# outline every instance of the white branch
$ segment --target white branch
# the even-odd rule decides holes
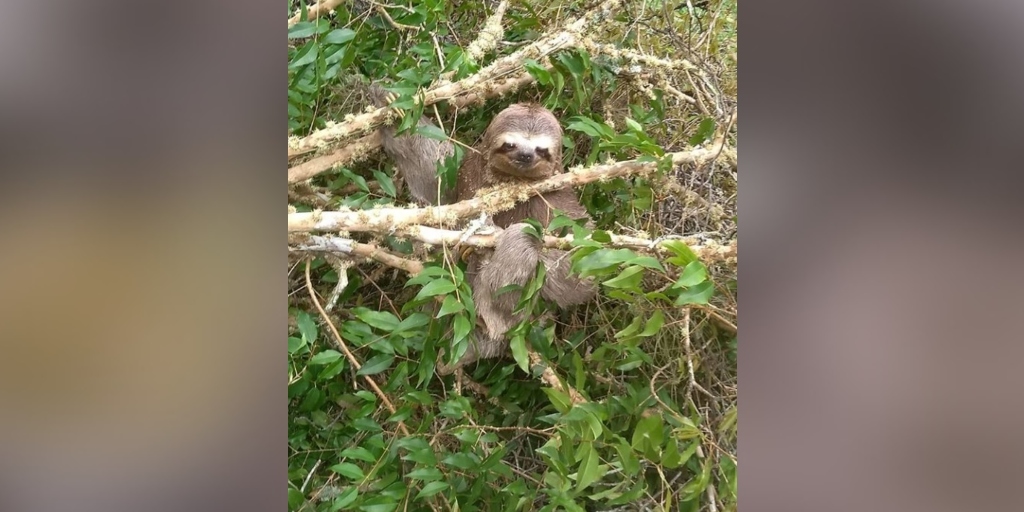
[[[507,56],[498,59],[478,72],[457,82],[439,84],[422,93],[419,99],[425,106],[471,93],[478,89],[486,89],[494,80],[517,74],[523,70],[523,62],[528,59],[540,60],[544,57],[560,50],[575,46],[587,25],[607,17],[620,2],[619,0],[607,0],[598,7],[573,21],[561,30],[543,37]],[[382,107],[357,115],[348,115],[343,123],[329,123],[325,128],[318,130],[303,138],[289,137],[289,151],[299,151],[323,147],[360,134],[365,134],[385,121],[390,108]]]
[[[462,220],[482,212],[493,213],[511,209],[516,203],[525,201],[534,195],[546,193],[560,189],[623,176],[650,174],[657,169],[657,163],[651,161],[630,160],[608,164],[598,165],[588,168],[577,168],[538,182],[506,185],[480,192],[476,197],[449,205],[421,208],[401,208],[397,207],[352,211],[322,211],[290,213],[288,217],[288,232],[332,231],[393,232],[414,224],[449,226],[456,225]],[[702,148],[669,154],[674,165],[705,162],[720,156],[721,145],[712,149]]]

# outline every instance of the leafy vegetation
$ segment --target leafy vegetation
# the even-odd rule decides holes
[[[736,262],[700,259],[686,240],[735,241],[735,171],[726,160],[676,168],[662,158],[666,153],[724,138],[734,148],[735,128],[728,120],[735,107],[735,1],[682,2],[630,1],[616,7],[614,19],[589,35],[596,43],[691,62],[694,69],[663,67],[575,47],[523,64],[536,81],[512,94],[457,111],[444,102],[425,108],[413,97],[442,75],[456,82],[594,6],[594,2],[515,2],[504,15],[502,43],[476,62],[466,51],[495,6],[488,2],[427,0],[392,4],[342,2],[333,15],[299,22],[289,29],[289,133],[301,137],[366,107],[365,83],[384,80],[400,95],[394,106],[406,110],[399,129],[412,131],[421,115],[439,119],[443,133],[427,133],[473,145],[495,113],[517,100],[541,102],[563,119],[566,167],[637,158],[660,160],[659,173],[590,183],[578,191],[595,223],[592,230],[564,216],[536,229],[572,234],[572,270],[601,284],[601,298],[569,312],[555,309],[537,294],[544,277],[543,266],[524,289],[519,306],[533,318],[512,328],[509,356],[467,366],[465,385],[434,373],[442,358],[453,363],[467,350],[477,318],[463,263],[437,247],[431,252],[392,235],[363,239],[425,264],[415,276],[380,264],[323,256],[296,258],[290,271],[289,396],[289,511],[506,510],[736,510]],[[406,202],[389,161],[378,155],[312,178],[308,187],[329,198],[323,205],[290,201],[297,210],[363,208]],[[667,237],[660,252],[615,246],[615,234]],[[359,362],[358,369],[337,343],[334,328]],[[441,169],[452,179],[463,151]],[[550,386],[541,375],[548,368],[563,386]],[[577,391],[586,401],[574,401],[567,388]],[[530,361],[530,349],[542,360]]]

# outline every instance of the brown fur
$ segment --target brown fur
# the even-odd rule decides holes
[[[459,170],[456,196],[459,201],[472,198],[479,189],[505,183],[520,183],[538,181],[563,172],[561,148],[562,130],[558,121],[550,111],[538,105],[530,104],[514,104],[499,113],[488,126],[481,144],[465,158]],[[579,203],[574,191],[570,189],[562,189],[533,197],[529,200],[518,204],[512,209],[496,214],[493,219],[496,225],[504,228],[528,218],[536,220],[546,226],[553,217],[551,208],[563,210],[569,217],[576,219],[588,217],[586,211]],[[514,163],[507,152],[501,151],[501,135],[510,132],[548,136],[554,143],[549,149],[548,157],[538,157],[532,166],[525,168]]]
[[[439,374],[447,374],[478,359],[498,357],[507,353],[507,331],[523,318],[512,313],[522,294],[518,292],[495,293],[510,284],[525,285],[535,273],[538,261],[546,266],[546,279],[540,295],[564,308],[585,302],[596,296],[596,286],[569,275],[571,262],[566,251],[542,249],[540,241],[521,230],[527,225],[520,222],[530,217],[546,226],[554,216],[552,209],[561,210],[572,219],[587,218],[587,213],[571,189],[562,190],[535,196],[511,209],[493,216],[494,224],[506,229],[499,235],[493,252],[470,254],[467,271],[480,324],[465,355],[454,365],[438,365]],[[538,181],[563,172],[561,151],[562,129],[555,115],[539,105],[515,104],[500,112],[489,125],[480,144],[464,158],[459,170],[456,190],[441,192],[441,202],[470,199],[481,189],[508,182],[524,183]],[[452,150],[438,141],[419,136],[394,137],[391,129],[391,139],[383,129],[385,150],[410,185],[410,191],[414,197],[437,198],[436,155]],[[431,183],[435,192],[432,197],[425,191]]]
[[[440,141],[421,136],[405,134],[396,137],[396,128],[392,126],[382,126],[380,130],[382,146],[385,152],[394,162],[395,167],[408,186],[410,194],[414,200],[424,206],[447,204],[453,201],[455,196],[454,190],[441,190],[439,178],[436,171],[438,163],[455,153],[450,141]],[[379,108],[389,104],[386,91],[377,85],[372,85],[369,92],[372,100]],[[431,124],[426,118],[420,118],[418,125],[423,126]]]

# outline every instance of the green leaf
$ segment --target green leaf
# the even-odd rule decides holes
[[[436,126],[431,124],[426,124],[416,126],[416,133],[427,138],[443,141],[449,140],[448,135],[442,130]]]
[[[294,354],[300,350],[307,345],[306,339],[303,336],[302,338],[296,337],[288,337],[288,348],[289,354]]]
[[[365,504],[359,508],[365,512],[392,512],[398,508],[398,502],[387,501],[389,502],[374,503],[372,504]],[[382,498],[377,499],[381,501],[388,498]]]
[[[695,454],[696,450],[700,444],[700,440],[695,440],[689,444],[680,455],[679,465],[685,464],[691,457]]]
[[[393,198],[397,197],[397,190],[392,178],[383,172],[376,170],[372,170],[376,180],[380,185],[386,196]]]
[[[400,324],[398,319],[393,313],[382,311],[376,311],[363,307],[358,307],[351,310],[356,317],[372,327],[388,332],[392,331]]]
[[[418,312],[410,315],[401,321],[393,330],[394,333],[404,333],[418,329],[430,323],[430,317],[423,313]]]
[[[617,276],[602,283],[605,287],[621,289],[637,289],[643,277],[643,267],[637,266],[629,266]]]
[[[366,477],[363,471],[359,466],[352,463],[343,462],[330,467],[330,470],[341,475],[353,480],[361,480]]]
[[[365,179],[361,176],[355,173],[347,168],[342,168],[340,172],[341,176],[348,179],[352,183],[356,184],[359,189],[363,192],[370,193],[369,187]]]
[[[388,417],[386,421],[389,422],[394,423],[408,419],[412,415],[413,411],[413,407],[410,405],[406,405],[397,409],[392,415]]]
[[[466,315],[459,315],[454,318],[453,330],[454,330],[453,342],[456,343],[465,339],[469,334],[472,327]]]
[[[639,460],[626,442],[620,438],[620,442],[615,445],[616,450],[619,455],[619,461],[623,470],[627,476],[635,476],[640,470]]]
[[[654,335],[660,330],[664,323],[664,314],[662,310],[657,310],[647,322],[643,331],[638,335],[641,337],[648,337]]]
[[[441,308],[437,314],[437,318],[441,318],[450,314],[456,313],[466,310],[465,306],[457,299],[453,296],[449,295],[444,298]]]
[[[450,466],[465,470],[471,470],[479,466],[480,461],[473,453],[451,453],[442,460],[443,463]]]
[[[415,297],[414,300],[417,300],[429,297],[451,293],[456,289],[456,285],[452,281],[444,279],[437,279],[426,284]]]
[[[346,43],[355,38],[356,32],[347,28],[342,28],[333,30],[325,35],[321,40],[321,41],[325,43],[338,45]]]
[[[616,339],[620,339],[631,336],[638,332],[640,328],[642,322],[642,318],[638,316],[634,318],[630,324],[624,329],[616,333],[614,336]]]
[[[628,261],[630,264],[659,270],[664,272],[664,268],[658,260],[652,257],[646,256],[642,256]]]
[[[327,381],[332,379],[342,372],[346,367],[348,362],[345,358],[340,358],[336,361],[326,366],[317,377],[317,380],[322,381]]]
[[[435,467],[423,467],[407,473],[406,477],[423,481],[430,481],[439,480],[445,476]]]
[[[689,145],[694,146],[698,145],[708,140],[714,132],[715,126],[715,120],[712,118],[706,118],[700,122],[697,129],[693,135],[689,140]]]
[[[431,447],[426,440],[416,437],[410,437],[397,440],[397,446],[409,452],[401,458],[404,460],[409,460],[425,466],[435,466],[437,462],[436,457]]]
[[[288,39],[294,39],[310,37],[316,33],[316,24],[309,21],[300,21],[288,29]]]
[[[599,465],[600,460],[596,450],[593,447],[592,443],[583,443],[581,446],[581,461],[578,468],[576,482],[577,480],[576,491],[579,492],[586,488],[601,477]]]
[[[695,304],[707,304],[709,299],[714,293],[714,284],[710,281],[704,281],[699,284],[683,291],[677,298],[675,302],[676,305]]]
[[[683,461],[682,460],[678,447],[678,443],[675,438],[670,438],[665,449],[661,459],[661,463],[665,468],[673,469],[680,466]]]
[[[552,84],[552,80],[551,75],[547,68],[535,60],[533,59],[525,59],[523,65],[530,75],[534,77],[540,85],[547,86]]]
[[[414,277],[410,278],[406,283],[406,286],[423,285],[439,277],[448,275],[446,269],[438,266],[426,266],[421,272]]]
[[[570,217],[560,214],[554,217],[551,221],[548,226],[548,230],[554,233],[558,233],[561,228],[568,227],[573,227],[577,226],[576,221]]]
[[[656,414],[652,414],[639,421],[634,431],[632,439],[632,447],[641,453],[647,454],[653,449],[659,449],[663,440],[663,425],[661,416]]]
[[[289,488],[288,491],[288,502],[289,510],[298,510],[301,505],[306,501],[304,496],[302,492],[297,489]]]
[[[521,369],[525,372],[529,372],[529,360],[525,336],[521,335],[517,335],[512,338],[510,342],[511,351],[515,360]]]
[[[542,391],[547,395],[549,399],[558,411],[563,413],[567,411],[571,408],[572,402],[567,394],[554,388],[548,387],[543,387]]]
[[[705,458],[701,474],[683,486],[680,490],[680,501],[688,501],[696,497],[705,490],[710,480],[712,464],[712,458]]]
[[[707,271],[705,266],[699,261],[692,261],[684,268],[678,280],[674,283],[673,287],[691,287],[707,280]]]
[[[680,266],[684,266],[699,259],[689,246],[680,240],[668,240],[661,243],[661,246],[674,253],[679,260],[677,264]]]
[[[368,417],[361,417],[352,420],[350,424],[352,427],[358,430],[370,432],[379,432],[383,430],[381,426],[374,420]]]
[[[319,55],[319,45],[314,41],[310,41],[297,52],[293,61],[288,64],[288,69],[293,70],[311,63],[315,61]]]
[[[628,249],[600,249],[585,256],[575,263],[574,268],[580,269],[580,276],[585,277],[600,271],[614,267],[622,263],[631,261],[639,257],[634,252]]]
[[[373,357],[364,363],[357,373],[359,375],[374,375],[385,370],[390,366],[394,359],[393,355],[384,353]]]
[[[342,451],[340,455],[346,458],[351,458],[368,462],[374,462],[378,459],[368,450],[360,446],[348,448]]]
[[[349,487],[338,495],[331,504],[331,510],[335,511],[343,509],[355,502],[358,497],[358,487]]]
[[[607,231],[603,230],[594,230],[591,234],[591,238],[595,241],[603,243],[611,243],[611,236]]]
[[[441,491],[446,490],[449,486],[448,482],[438,481],[426,483],[421,491],[417,494],[416,499],[426,498],[434,495]]]
[[[312,344],[317,340],[318,334],[318,330],[315,322],[312,318],[310,314],[304,311],[298,311],[296,315],[296,320],[298,331],[307,344]]]
[[[328,364],[336,361],[342,357],[342,354],[334,350],[328,349],[316,354],[309,359],[309,364],[314,365],[319,365]]]
[[[612,137],[612,132],[606,125],[597,122],[589,118],[581,116],[576,116],[569,119],[566,129],[581,132],[592,137]]]

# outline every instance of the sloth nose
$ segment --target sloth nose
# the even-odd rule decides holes
[[[530,164],[534,161],[535,155],[533,151],[525,150],[521,150],[516,152],[513,156],[514,161],[520,164],[525,165]]]

